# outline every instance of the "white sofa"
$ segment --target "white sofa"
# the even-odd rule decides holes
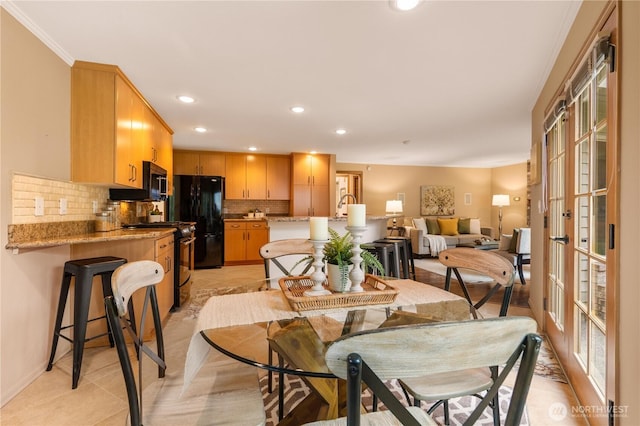
[[[425,222],[425,218],[414,218],[410,226],[405,225],[405,235],[410,237],[414,256],[419,257],[429,256],[436,257],[438,253],[433,253],[431,249],[430,237],[437,235],[443,238],[447,246],[440,249],[457,247],[460,244],[474,244],[476,240],[487,239],[493,240],[494,230],[490,227],[484,227],[480,226],[479,219],[470,219],[471,223],[470,232],[466,232],[466,228],[462,234],[460,228],[457,234],[453,235],[430,234]],[[426,218],[432,220],[435,218]]]
[[[499,249],[495,252],[510,260],[515,267],[517,268],[521,284],[525,286],[526,282],[524,277],[523,268],[523,264],[530,264],[531,258],[531,228],[515,228],[513,235],[502,235],[500,241]]]

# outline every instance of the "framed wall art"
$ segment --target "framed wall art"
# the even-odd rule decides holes
[[[421,206],[420,211],[422,216],[432,216],[455,215],[455,209],[454,186],[446,186],[426,185],[421,187]]]

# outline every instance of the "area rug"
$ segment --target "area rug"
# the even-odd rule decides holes
[[[425,259],[414,259],[415,267],[443,276],[446,276],[446,267],[436,259],[427,258]],[[471,270],[460,268],[459,271],[461,274],[463,280],[468,283],[484,283],[493,281],[489,277],[479,274]],[[527,265],[523,270],[524,276],[527,281],[530,277],[530,273]]]
[[[302,378],[295,376],[285,376],[285,386],[284,399],[285,413],[289,412],[292,408],[309,394],[310,390]],[[479,399],[471,396],[460,397],[449,400],[450,425],[461,425],[478,404]],[[267,390],[267,379],[266,375],[259,379],[264,402],[267,419],[266,426],[275,426],[278,422],[278,385],[277,376],[274,376],[274,390],[271,394]],[[503,424],[505,419],[511,394],[511,388],[503,385],[500,390],[501,424]],[[407,401],[397,381],[393,380],[386,383],[400,401],[407,405]],[[488,407],[475,425],[493,425],[492,411]],[[373,400],[372,395],[368,390],[363,393],[362,402],[367,409],[371,411]],[[440,425],[444,425],[444,412],[441,405],[433,412],[433,417]],[[529,425],[526,410],[519,425]],[[386,410],[383,404],[378,402],[378,411]],[[421,404],[425,410],[431,405],[427,402]]]

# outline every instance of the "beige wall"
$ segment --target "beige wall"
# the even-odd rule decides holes
[[[347,163],[336,163],[336,171],[363,171],[363,200],[357,201],[367,203],[367,213],[374,215],[385,215],[386,200],[396,199],[398,193],[405,193],[405,208],[404,213],[407,218],[420,216],[420,186],[425,185],[449,185],[454,187],[455,201],[455,216],[479,217],[482,223],[487,225],[491,224],[491,169],[402,166],[370,165]],[[464,205],[464,193],[472,193],[472,205]]]
[[[19,24],[5,10],[0,8],[0,50],[1,54],[0,75],[1,98],[0,103],[0,224],[2,247],[7,243],[7,229],[11,219],[11,173],[15,171],[64,180],[69,180],[70,142],[70,67]],[[15,254],[3,248],[0,257],[0,379],[1,403],[5,403],[25,386],[45,371],[51,339],[51,333],[63,263],[69,258],[69,246]]]
[[[522,227],[526,225],[527,169],[526,163],[492,169],[482,168],[466,168],[406,166],[371,165],[348,163],[336,163],[336,171],[363,172],[363,200],[357,201],[367,203],[367,213],[374,215],[385,215],[386,200],[396,199],[399,193],[405,193],[404,215],[407,222],[413,217],[420,216],[420,187],[424,185],[449,185],[454,187],[455,201],[455,215],[463,217],[479,217],[483,226],[492,226],[497,234],[498,226],[498,208],[491,206],[492,195],[498,193],[510,194],[512,205],[503,208],[503,233],[511,233],[514,227]],[[471,194],[471,205],[465,205],[465,194]],[[522,198],[518,203],[513,200],[514,195]]]
[[[618,337],[617,390],[615,405],[628,408],[625,415],[616,419],[616,425],[640,425],[640,394],[637,389],[640,378],[638,355],[640,351],[640,337],[638,324],[640,324],[640,287],[638,283],[638,242],[640,238],[640,222],[638,218],[640,211],[640,145],[638,141],[640,133],[640,26],[640,2],[622,0],[619,4],[621,16],[618,48],[619,88],[620,187],[619,192],[620,211],[617,248],[619,256],[619,280],[616,284],[618,291],[618,311],[609,313],[617,316],[619,323],[617,331]],[[587,1],[582,3],[580,11],[532,113],[532,141],[542,141],[542,124],[545,109],[549,107],[555,93],[566,77],[571,65],[588,39],[588,35],[594,27],[607,3],[602,1]],[[532,245],[531,304],[537,317],[542,319],[542,262],[534,261],[543,257],[543,216],[538,210],[537,206],[541,196],[541,187],[537,184],[532,190]]]
[[[521,163],[515,165],[500,167],[492,169],[491,188],[491,194],[508,194],[510,198],[510,205],[503,208],[503,215],[502,234],[511,234],[514,228],[527,227],[527,190],[528,180],[526,163]],[[499,207],[492,207],[492,225],[497,233],[499,222],[498,223]],[[514,200],[517,196],[520,200]]]

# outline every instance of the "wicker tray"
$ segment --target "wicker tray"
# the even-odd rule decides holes
[[[312,288],[314,283],[309,276],[287,277],[280,278],[279,284],[284,294],[293,310],[299,311],[349,307],[367,305],[392,303],[398,294],[398,290],[379,277],[367,274],[362,285],[364,291],[356,293],[344,292],[346,293],[333,292],[329,295],[321,296],[304,296],[304,292]],[[328,290],[328,286],[325,281],[324,287]]]

